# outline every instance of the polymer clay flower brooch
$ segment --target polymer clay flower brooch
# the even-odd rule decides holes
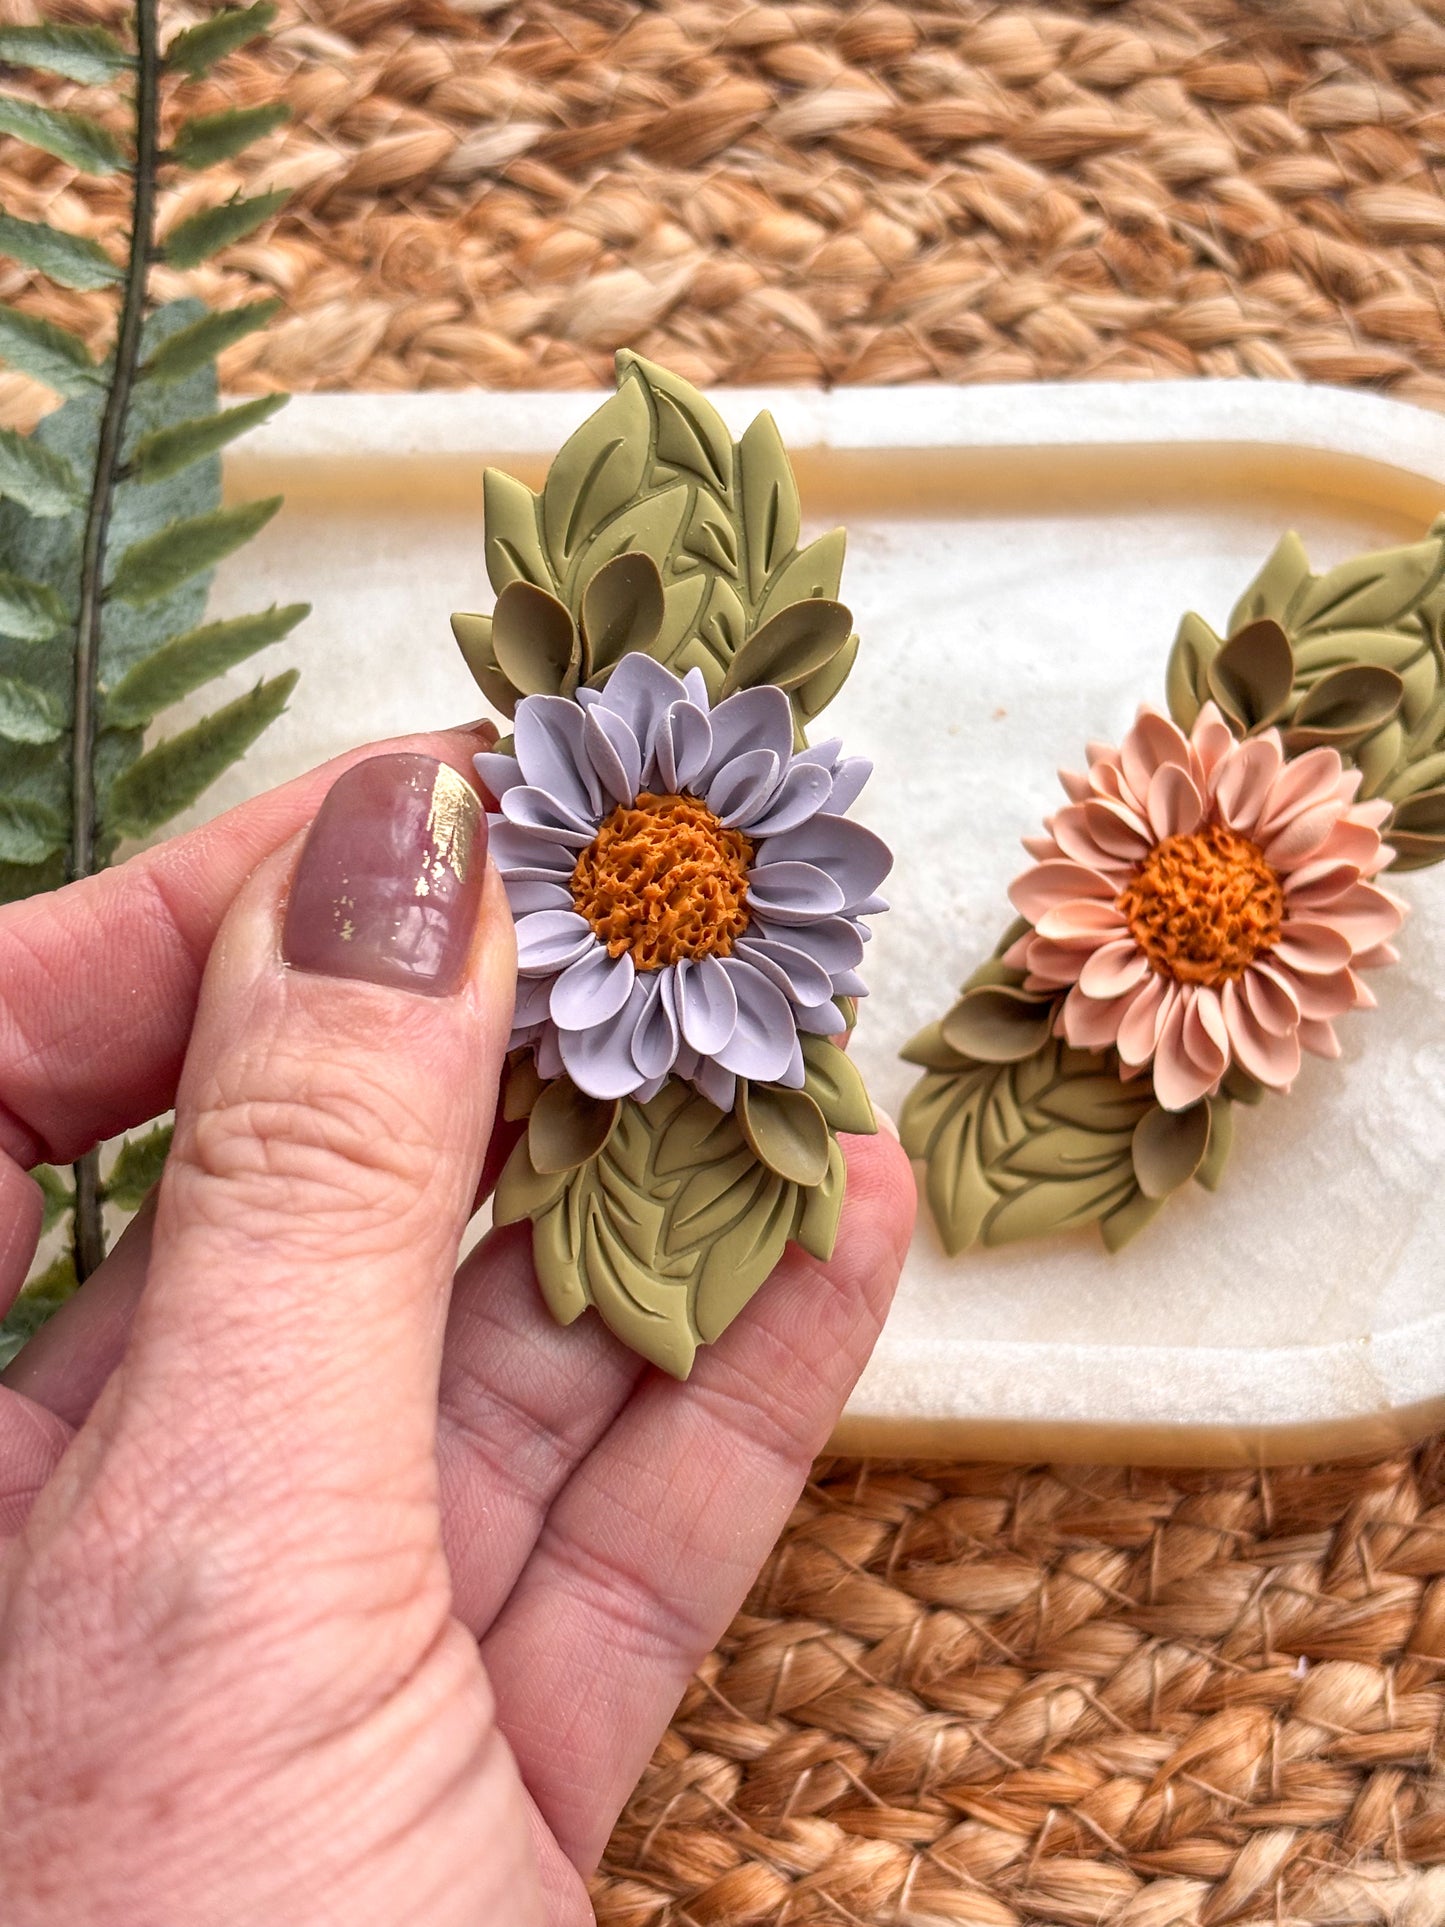
[[[1290,1089],[1305,1051],[1337,1057],[1336,1019],[1375,1002],[1362,974],[1389,964],[1406,906],[1378,880],[1384,869],[1426,866],[1445,854],[1445,519],[1422,544],[1367,556],[1316,576],[1296,536],[1286,536],[1232,613],[1227,640],[1192,613],[1181,624],[1167,672],[1168,717],[1145,706],[1118,748],[1090,744],[1086,773],[1061,775],[1067,802],[1025,846],[1033,861],[1009,890],[1018,918],[942,1019],[913,1039],[902,1054],[925,1069],[900,1118],[904,1148],[925,1163],[927,1199],[947,1249],[990,1246],[1097,1222],[1107,1248],[1118,1249],[1190,1178],[1213,1190],[1231,1149],[1232,1105]]]
[[[486,564],[497,598],[494,614],[453,617],[458,642],[483,692],[513,723],[513,736],[476,762],[494,809],[489,843],[517,925],[518,987],[503,1114],[527,1125],[497,1185],[495,1221],[531,1220],[537,1278],[554,1317],[567,1324],[590,1305],[631,1348],[678,1377],[689,1373],[698,1344],[717,1338],[773,1269],[790,1237],[821,1259],[832,1253],[846,1173],[836,1134],[876,1129],[862,1081],[835,1039],[852,1025],[868,928],[892,859],[879,839],[847,815],[871,769],[832,740],[808,746],[805,730],[843,683],[859,645],[837,595],[845,542],[841,529],[800,549],[798,492],[775,425],[762,414],[735,445],[718,415],[690,385],[633,355],[621,354],[616,392],[559,451],[539,495],[497,470],[486,474]]]

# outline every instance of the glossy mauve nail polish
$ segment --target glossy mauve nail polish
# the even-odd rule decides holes
[[[449,766],[419,754],[390,754],[358,763],[336,780],[314,820],[298,862],[283,923],[282,955],[297,970],[440,996],[452,993],[463,979],[481,900],[486,856],[486,821],[479,799],[466,781]]]

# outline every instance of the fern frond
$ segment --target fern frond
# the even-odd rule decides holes
[[[279,211],[289,198],[289,190],[278,190],[248,198],[236,198],[204,210],[182,222],[170,233],[164,244],[164,259],[173,268],[189,269],[249,234]]]
[[[190,806],[222,772],[243,756],[258,736],[283,712],[299,673],[292,669],[268,681],[176,735],[162,740],[130,766],[111,788],[105,820],[112,833],[136,837],[147,835]]]
[[[0,62],[57,74],[84,85],[103,84],[134,64],[133,56],[109,33],[102,28],[48,23],[36,26],[0,26]]]
[[[123,279],[123,272],[94,241],[65,232],[46,223],[25,221],[0,210],[0,252],[23,265],[40,271],[59,284],[73,289],[90,290],[116,284]]]
[[[100,382],[102,374],[93,362],[84,343],[54,323],[37,316],[0,305],[0,358],[22,373],[29,375],[65,396],[79,395]]]
[[[107,128],[85,115],[40,104],[17,96],[0,95],[0,133],[11,135],[90,175],[107,176],[127,166],[127,156]]]
[[[276,393],[234,406],[219,413],[193,419],[148,434],[137,443],[130,466],[136,480],[150,484],[173,476],[194,462],[215,453],[242,434],[263,423],[282,408],[290,397]]]
[[[16,744],[38,746],[56,741],[63,732],[64,722],[58,703],[43,690],[17,678],[0,676],[0,738]]]
[[[194,118],[182,125],[168,152],[168,159],[189,170],[200,171],[237,154],[289,119],[289,108],[280,102],[244,109],[234,109]]]
[[[139,371],[142,381],[170,383],[183,379],[213,360],[228,347],[264,326],[282,307],[279,299],[269,298],[217,313],[207,314],[169,337],[152,352]]]
[[[217,563],[252,539],[280,508],[282,500],[279,496],[218,510],[183,521],[130,547],[121,557],[108,588],[113,596],[135,607],[156,601]]]
[[[12,429],[0,429],[0,500],[9,500],[37,518],[53,518],[79,507],[84,498],[81,484],[71,465],[44,447],[34,436],[24,436]]]
[[[261,0],[261,4],[244,7],[228,7],[175,37],[165,49],[164,64],[169,69],[195,79],[204,77],[219,61],[265,32],[276,18],[276,7],[267,0]]]
[[[309,604],[293,604],[255,614],[212,623],[172,638],[134,666],[105,697],[106,723],[119,728],[142,727],[165,709],[288,634],[310,612]]]

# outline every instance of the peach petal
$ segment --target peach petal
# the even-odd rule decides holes
[[[1088,955],[1078,979],[1081,990],[1087,995],[1102,999],[1117,997],[1136,987],[1150,972],[1149,961],[1130,935],[1120,940],[1107,943]]]
[[[1266,805],[1258,821],[1258,827],[1262,835],[1271,835],[1301,811],[1333,798],[1343,768],[1338,753],[1330,747],[1316,747],[1287,763],[1276,778]]]
[[[1156,838],[1161,842],[1177,835],[1186,834],[1197,827],[1203,813],[1202,798],[1187,769],[1167,762],[1156,770],[1150,782],[1147,802],[1148,820]]]
[[[1287,986],[1283,978],[1256,965],[1245,972],[1241,981],[1244,998],[1254,1019],[1264,1031],[1274,1036],[1284,1036],[1298,1025],[1301,1013],[1297,998]]]
[[[1307,1020],[1300,1025],[1298,1036],[1302,1047],[1323,1058],[1336,1059],[1342,1054],[1339,1041],[1331,1023],[1324,1020]]]
[[[1284,973],[1286,981],[1293,992],[1302,1019],[1316,1020],[1333,1018],[1355,1007],[1358,1002],[1361,987],[1350,968],[1343,968],[1324,976],[1295,976],[1291,973]]]
[[[1140,861],[1152,846],[1152,838],[1144,821],[1121,803],[1093,798],[1084,807],[1089,833],[1098,847],[1109,855],[1132,863]]]
[[[1228,826],[1249,833],[1267,802],[1272,785],[1279,772],[1282,756],[1277,744],[1262,735],[1239,745],[1222,763],[1215,777],[1215,798],[1221,817]]]
[[[1214,701],[1204,704],[1194,724],[1190,738],[1196,764],[1204,782],[1205,795],[1212,793],[1213,777],[1237,741]]]
[[[1024,836],[1021,840],[1023,848],[1036,863],[1057,860],[1062,854],[1056,839],[1050,834]]]
[[[1026,931],[1009,946],[1000,959],[1002,963],[1012,968],[1026,968],[1027,964],[1029,948],[1033,940],[1032,931]]]
[[[1179,997],[1177,985],[1158,975],[1151,975],[1134,994],[1120,1022],[1117,1043],[1121,1057],[1126,1063],[1141,1066],[1147,1062],[1155,1049],[1162,1021]]]
[[[1263,844],[1264,859],[1277,871],[1286,872],[1301,866],[1324,846],[1339,819],[1341,811],[1338,801],[1332,798],[1298,814]]]
[[[1224,985],[1221,1001],[1234,1057],[1247,1073],[1271,1088],[1286,1090],[1299,1069],[1300,1049],[1297,1029],[1281,1037],[1272,1036],[1257,1023],[1233,980]]]
[[[1211,1087],[1222,1076],[1229,1063],[1228,1032],[1219,1040],[1211,1029],[1213,1018],[1205,1015],[1206,1008],[1211,1007],[1218,1018],[1220,1031],[1224,1031],[1222,1015],[1210,991],[1207,1006],[1203,995],[1185,996],[1185,1017],[1182,1032],[1182,1045],[1191,1063],[1200,1071],[1208,1074]]]
[[[1074,899],[1045,912],[1035,926],[1041,936],[1063,943],[1086,941],[1097,944],[1112,940],[1128,927],[1121,913],[1112,902],[1106,903],[1093,899]]]
[[[1393,806],[1386,798],[1373,798],[1361,803],[1352,804],[1344,820],[1356,824],[1363,824],[1378,830],[1385,824],[1391,814]]]
[[[1115,1040],[1120,1020],[1130,1000],[1127,996],[1106,1000],[1090,997],[1076,984],[1064,1000],[1061,1012],[1064,1034],[1069,1044],[1078,1049],[1101,1050],[1109,1048]]]
[[[1138,847],[1122,856],[1101,845],[1094,833],[1087,806],[1071,806],[1051,818],[1048,826],[1055,841],[1066,858],[1122,880],[1122,874],[1143,855],[1143,849]]]
[[[1315,861],[1338,861],[1352,864],[1362,876],[1371,876],[1389,865],[1394,854],[1389,845],[1382,842],[1376,828],[1342,817],[1318,853]]]
[[[1071,802],[1081,802],[1090,795],[1090,782],[1087,774],[1060,769],[1059,774],[1060,782]]]
[[[1187,1006],[1181,997],[1175,1002],[1162,1027],[1152,1066],[1152,1074],[1155,1096],[1166,1110],[1181,1110],[1187,1108],[1209,1092],[1217,1081],[1219,1075],[1193,1061],[1185,1045]]]
[[[1228,1053],[1228,1035],[1219,1000],[1218,990],[1211,986],[1199,986],[1191,1003],[1199,1021],[1221,1052]]]
[[[1356,955],[1351,961],[1355,970],[1374,969],[1396,964],[1400,961],[1400,953],[1392,944],[1382,943]]]
[[[1287,1028],[1298,1023],[1301,1014],[1300,993],[1301,980],[1266,959],[1257,959],[1246,974],[1246,996],[1248,1000],[1251,979],[1262,978],[1272,988],[1262,994],[1263,1007],[1288,1011]],[[1262,1019],[1261,1005],[1254,1004],[1255,1015]],[[1309,979],[1316,983],[1320,979]]]
[[[1315,858],[1283,879],[1283,888],[1292,914],[1304,914],[1336,901],[1360,880],[1360,871],[1354,864],[1327,856]]]
[[[1122,803],[1127,807],[1133,809],[1138,807],[1135,799],[1126,793],[1121,774],[1114,764],[1099,762],[1091,765],[1090,773],[1092,794],[1104,799]]]
[[[1297,972],[1320,975],[1335,971],[1349,962],[1352,950],[1349,939],[1325,922],[1287,918],[1282,933],[1271,954],[1278,962]]]
[[[1097,947],[1097,940],[1089,939],[1069,946],[1049,941],[1035,935],[1030,941],[1028,953],[1028,967],[1031,977],[1051,987],[1059,987],[1077,982],[1084,965]]]
[[[1353,950],[1366,951],[1395,935],[1404,920],[1404,906],[1384,890],[1366,883],[1357,883],[1330,905],[1322,920],[1349,940]]]
[[[1166,717],[1147,706],[1141,706],[1134,723],[1125,736],[1119,751],[1121,769],[1126,785],[1142,803],[1147,798],[1152,780],[1159,769],[1173,765],[1187,772],[1190,761],[1189,745],[1182,732]]]
[[[1110,880],[1079,864],[1063,860],[1052,860],[1040,864],[1025,872],[1011,884],[1008,895],[1016,910],[1035,925],[1046,912],[1062,904],[1079,899],[1097,899],[1112,902],[1117,894],[1116,888]]]

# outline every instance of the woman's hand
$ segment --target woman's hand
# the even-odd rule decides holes
[[[911,1176],[893,1139],[849,1140],[849,1189],[836,1260],[823,1267],[792,1246],[775,1276],[682,1385],[645,1369],[592,1318],[558,1331],[538,1303],[524,1226],[492,1234],[452,1277],[490,1135],[515,973],[511,921],[495,878],[478,861],[484,829],[457,780],[478,740],[461,731],[329,767],[96,880],[0,911],[0,1303],[25,1277],[41,1215],[29,1165],[62,1162],[175,1104],[176,1142],[159,1190],[97,1274],[17,1360],[0,1395],[0,1915],[10,1927],[450,1927],[576,1927],[591,1919],[583,1882],[690,1675],[744,1597],[873,1343],[900,1268],[914,1209]]]

